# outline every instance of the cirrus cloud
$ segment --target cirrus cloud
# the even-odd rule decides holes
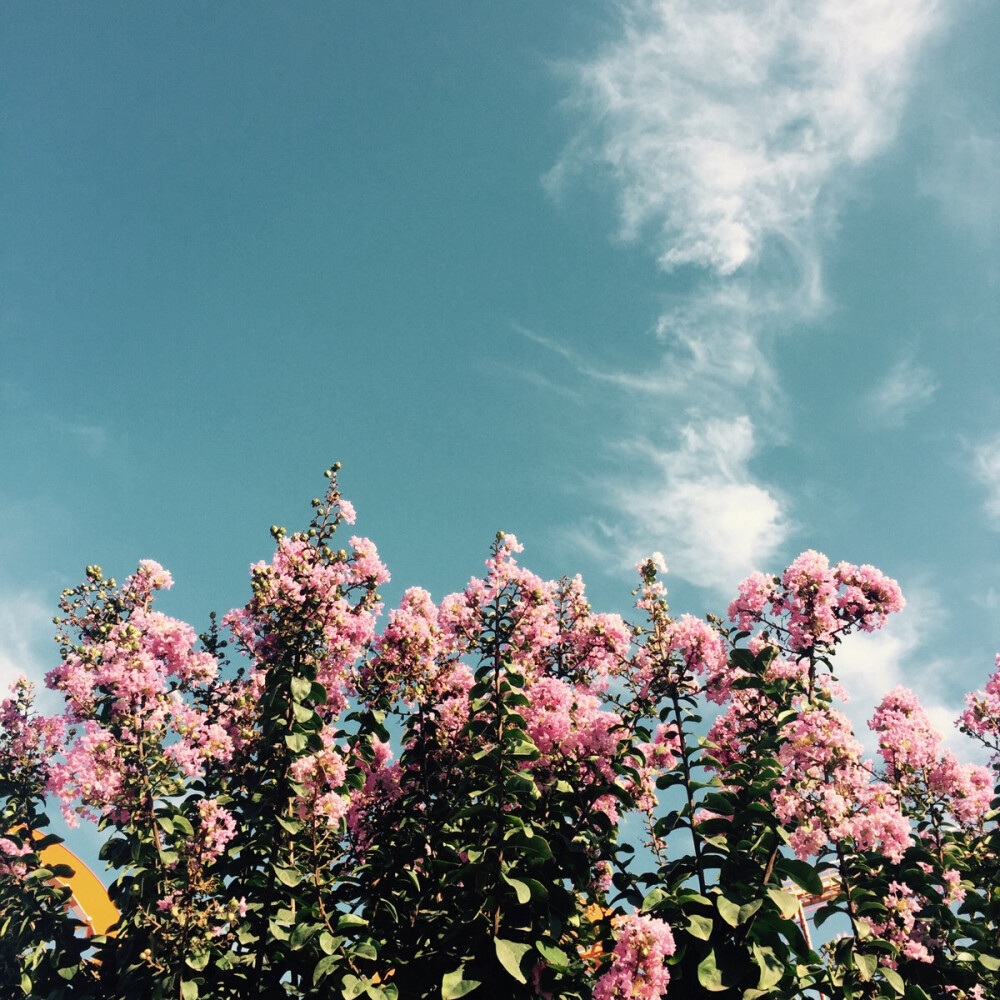
[[[682,427],[676,448],[661,448],[646,442],[634,442],[629,446],[645,469],[636,486],[620,485],[613,490],[620,509],[629,515],[634,539],[625,549],[636,557],[648,554],[637,540],[662,550],[673,573],[691,582],[729,595],[742,577],[772,559],[791,530],[780,499],[773,489],[754,481],[749,466],[755,450],[753,425],[747,416],[731,420],[711,419]]]
[[[814,255],[818,229],[833,219],[822,210],[821,197],[843,169],[864,162],[886,147],[894,136],[920,45],[941,21],[942,0],[788,0],[753,5],[713,0],[635,0],[622,5],[622,35],[591,60],[576,66],[572,102],[584,110],[586,124],[546,180],[557,193],[573,173],[598,163],[610,176],[618,195],[621,238],[629,240],[648,234],[664,270],[690,263],[727,276],[757,259],[767,239],[777,237],[800,257]]]

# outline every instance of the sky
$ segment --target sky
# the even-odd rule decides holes
[[[269,525],[304,526],[328,465],[342,461],[341,487],[393,573],[387,604],[416,584],[443,598],[480,570],[497,529],[515,533],[526,547],[521,561],[546,578],[582,573],[595,609],[628,614],[638,558],[662,551],[674,612],[722,612],[750,570],[779,571],[805,548],[880,568],[901,582],[909,607],[879,634],[849,638],[837,662],[859,728],[887,688],[908,685],[949,733],[965,692],[983,686],[1000,645],[1000,348],[1000,6],[987,0],[583,0],[569,5],[510,0],[231,2],[68,3],[7,0],[0,24],[0,684],[23,672],[40,681],[57,662],[51,621],[59,596],[92,562],[121,579],[144,557],[159,560],[177,581],[160,607],[198,627],[249,597],[249,564],[270,555]]]

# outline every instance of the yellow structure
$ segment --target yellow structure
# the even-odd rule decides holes
[[[119,912],[110,899],[105,887],[92,871],[77,857],[61,844],[55,844],[40,850],[39,857],[45,867],[65,865],[73,869],[74,874],[66,878],[57,877],[52,879],[53,884],[70,887],[71,892],[70,909],[87,926],[87,936],[105,935],[119,918]],[[33,836],[41,838],[37,832]]]

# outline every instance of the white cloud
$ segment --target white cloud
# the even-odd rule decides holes
[[[544,180],[552,195],[564,197],[576,175],[600,173],[609,181],[617,201],[620,239],[649,245],[663,271],[696,268],[671,285],[674,297],[654,325],[663,350],[659,363],[637,369],[601,365],[547,342],[584,375],[632,394],[669,397],[710,422],[680,429],[681,444],[672,451],[649,446],[649,427],[635,429],[628,484],[613,491],[632,523],[626,533],[645,548],[663,548],[674,571],[696,583],[726,589],[773,554],[790,531],[780,498],[750,475],[747,463],[757,443],[745,407],[772,416],[783,398],[772,361],[774,336],[793,324],[814,319],[825,306],[821,257],[857,169],[892,143],[906,101],[918,52],[954,0],[661,0],[620,0],[621,30],[591,58],[571,67],[569,105],[580,113],[581,129]],[[771,437],[781,435],[781,421],[767,420]],[[902,411],[886,397],[887,420]],[[717,440],[717,428],[726,428],[724,445]]]
[[[984,243],[995,242],[1000,221],[1000,140],[979,134],[959,120],[942,129],[941,139],[936,145],[940,159],[921,176],[921,192],[939,201],[945,216],[951,224],[978,237]]]
[[[833,662],[836,675],[851,697],[844,709],[851,719],[858,737],[865,745],[870,756],[877,752],[877,742],[866,724],[888,690],[900,685],[913,691],[946,744],[963,760],[977,759],[981,756],[977,745],[959,732],[954,723],[963,708],[962,693],[947,686],[956,676],[956,666],[922,652],[932,637],[945,623],[947,615],[936,594],[926,587],[909,586],[904,588],[907,600],[906,609],[890,618],[882,629],[872,633],[858,632],[846,638]]]
[[[55,630],[52,622],[53,608],[38,594],[6,588],[0,592],[0,697],[6,697],[11,683],[22,674],[36,684],[36,701],[50,712],[56,709],[58,698],[44,690],[44,676],[57,662],[57,651],[52,638]]]
[[[681,428],[679,445],[671,451],[648,444],[629,446],[638,456],[637,486],[620,486],[613,492],[621,509],[631,517],[631,537],[626,544],[631,562],[656,547],[664,552],[672,573],[700,586],[712,587],[725,594],[731,593],[741,578],[770,561],[790,530],[781,502],[766,486],[755,483],[747,467],[755,448],[753,423],[747,416],[727,420],[713,419]]]
[[[996,438],[977,447],[974,454],[974,470],[977,478],[987,487],[988,495],[983,505],[991,526],[996,530],[1000,530],[1000,434]]]
[[[826,189],[836,186],[846,168],[865,162],[893,139],[919,46],[939,23],[940,0],[783,0],[750,4],[721,0],[633,0],[623,4],[623,35],[577,69],[574,102],[583,108],[589,122],[546,179],[556,193],[573,173],[596,162],[608,172],[618,193],[622,239],[650,236],[664,270],[691,263],[726,276],[757,261],[769,239],[778,239],[810,273],[818,239],[833,218],[821,201]]]
[[[938,387],[937,382],[930,370],[917,364],[911,358],[903,358],[896,363],[877,384],[869,395],[870,408],[876,417],[889,426],[901,427],[911,415],[930,403]]]

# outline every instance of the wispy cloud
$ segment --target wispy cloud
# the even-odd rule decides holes
[[[939,151],[939,159],[922,174],[920,185],[923,193],[939,202],[945,216],[952,225],[972,234],[985,243],[993,243],[997,240],[1000,223],[1000,140],[982,134],[960,119],[948,119],[940,129],[942,136],[936,146]]]
[[[854,725],[855,731],[870,753],[874,753],[878,746],[866,724],[886,692],[899,684],[915,692],[934,725],[961,759],[971,759],[979,754],[976,746],[956,729],[954,723],[962,709],[963,692],[952,687],[956,673],[954,665],[923,653],[933,635],[947,619],[946,611],[934,591],[925,586],[911,585],[906,587],[907,605],[903,612],[890,618],[884,628],[872,633],[856,633],[846,638],[834,660],[835,673],[850,695],[846,710]]]
[[[983,506],[991,526],[1000,532],[1000,434],[992,440],[979,445],[974,452],[974,475],[987,488],[988,494]]]
[[[555,198],[568,197],[576,177],[599,175],[606,180],[618,207],[618,238],[648,247],[665,273],[685,269],[684,278],[667,283],[671,296],[654,327],[662,348],[661,363],[640,369],[597,363],[545,338],[536,338],[587,377],[629,394],[663,398],[660,427],[635,425],[620,432],[632,445],[627,484],[609,492],[631,523],[621,531],[667,553],[674,572],[699,585],[724,588],[775,553],[790,532],[788,511],[778,491],[753,476],[749,459],[765,440],[747,413],[774,414],[784,399],[772,359],[776,334],[817,317],[826,306],[821,259],[858,168],[888,146],[896,133],[921,45],[941,22],[951,0],[817,0],[811,3],[782,0],[750,4],[727,0],[622,0],[620,31],[591,58],[570,67],[568,105],[580,117],[580,129],[544,181]],[[934,390],[926,376],[904,401],[891,381],[881,388],[879,402],[887,422],[901,419]],[[677,446],[650,445],[663,434]],[[913,365],[898,377],[924,373]],[[703,423],[688,423],[695,409]],[[672,414],[685,413],[683,427]]]
[[[508,372],[515,377],[541,390],[548,396],[558,396],[574,404],[580,405],[584,402],[580,393],[574,389],[554,381],[536,370],[505,365],[500,365],[500,369]]]
[[[876,385],[869,395],[870,408],[875,417],[888,426],[901,427],[910,416],[930,403],[939,385],[929,369],[916,363],[912,358],[903,358],[896,362]]]
[[[50,710],[55,709],[58,699],[44,691],[44,675],[57,664],[56,649],[52,639],[54,628],[52,621],[53,610],[41,595],[6,586],[0,589],[0,697],[6,697],[11,683],[22,674],[35,683],[38,702]]]
[[[590,61],[577,66],[573,101],[584,110],[588,122],[546,180],[552,190],[561,191],[572,174],[598,163],[607,171],[617,192],[623,240],[649,237],[665,270],[690,263],[726,276],[753,263],[773,237],[803,261],[815,255],[817,239],[833,218],[822,206],[823,195],[847,167],[866,161],[891,141],[906,97],[914,59],[921,43],[939,22],[940,0],[828,0],[742,4],[720,0],[633,0],[622,5],[622,34]]]
[[[646,441],[630,443],[630,466],[643,470],[631,483],[611,487],[619,508],[631,517],[621,547],[631,561],[647,554],[652,547],[663,551],[672,572],[696,584],[730,594],[743,576],[772,559],[790,529],[779,498],[770,488],[756,483],[748,468],[756,447],[751,420],[744,416],[729,420],[710,419],[683,426],[675,448],[660,448]]]

